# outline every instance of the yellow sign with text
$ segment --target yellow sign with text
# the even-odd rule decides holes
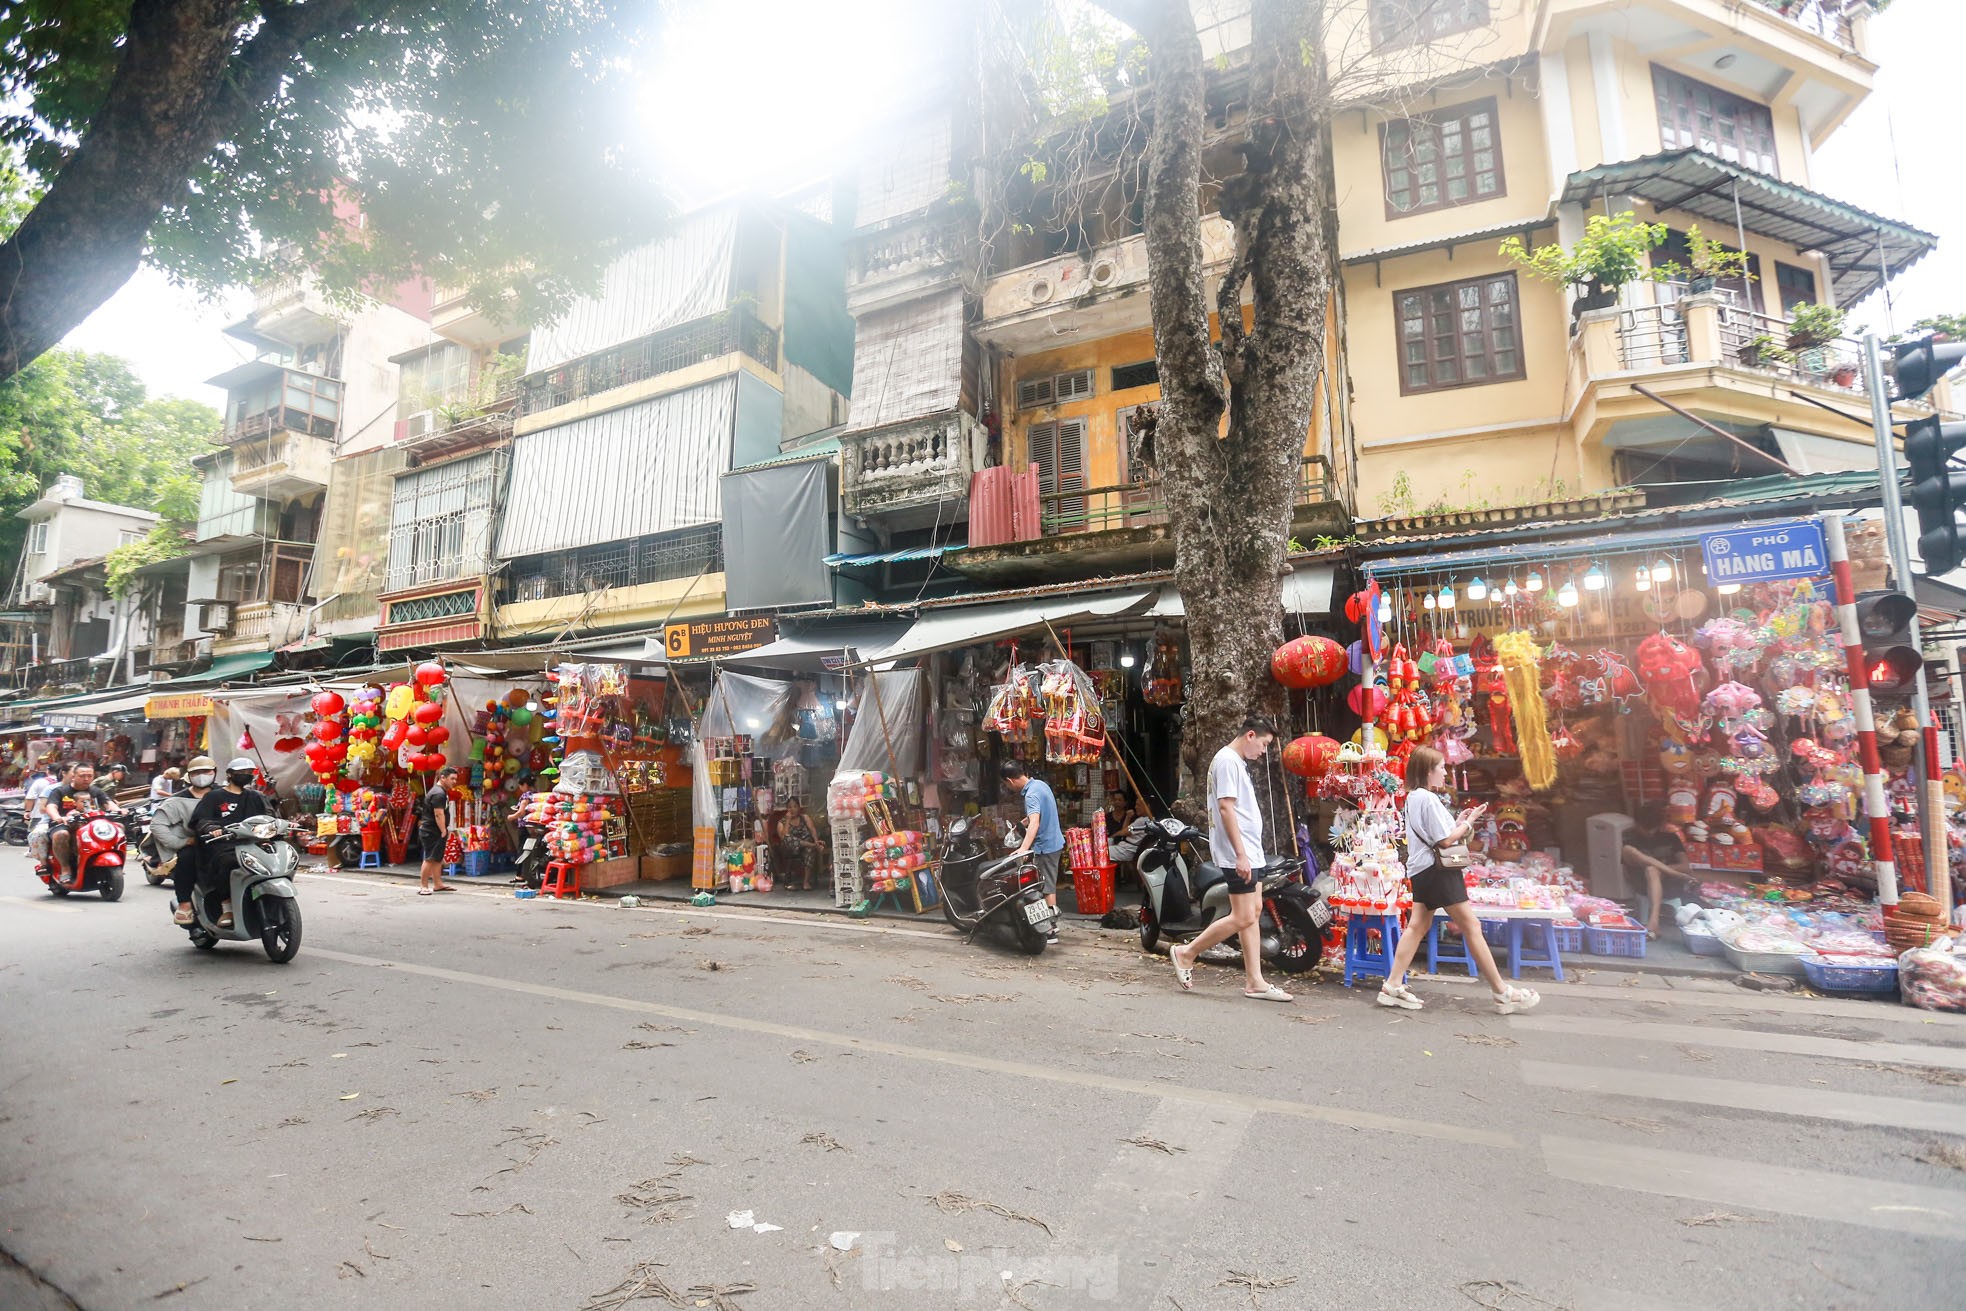
[[[777,622],[771,616],[751,616],[702,619],[666,625],[664,636],[664,655],[670,661],[711,659],[748,651],[777,639]]]

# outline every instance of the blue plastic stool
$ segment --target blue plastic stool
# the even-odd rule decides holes
[[[1428,973],[1439,974],[1439,964],[1465,965],[1471,977],[1478,973],[1478,967],[1471,951],[1471,946],[1465,938],[1461,939],[1458,948],[1454,950],[1443,950],[1441,942],[1441,934],[1444,929],[1452,926],[1449,920],[1443,916],[1435,918],[1430,927],[1427,948]]]
[[[1521,968],[1550,968],[1556,981],[1564,981],[1563,969],[1552,921],[1512,919],[1508,921],[1508,944],[1511,961],[1510,978],[1519,980]],[[1540,941],[1540,947],[1524,947],[1524,925],[1535,928]]]
[[[1355,976],[1375,976],[1389,978],[1392,959],[1397,950],[1400,934],[1400,916],[1393,914],[1352,914],[1347,916],[1344,977],[1344,986],[1351,987]],[[1369,948],[1369,934],[1375,930],[1380,933],[1381,945],[1377,952]]]
[[[378,869],[382,868],[381,850],[363,850],[360,854],[357,869]]]

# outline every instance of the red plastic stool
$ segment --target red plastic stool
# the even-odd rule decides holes
[[[541,896],[578,899],[580,895],[580,866],[569,862],[553,860],[546,867],[539,892]]]

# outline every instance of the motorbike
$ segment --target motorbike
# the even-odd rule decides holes
[[[123,816],[126,845],[133,849],[149,883],[154,886],[163,882],[165,876],[158,872],[161,862],[149,832],[150,816],[155,803],[151,800],[146,799],[125,805]]]
[[[545,868],[549,861],[545,828],[521,822],[519,826],[522,836],[520,848],[516,858],[516,882],[525,887],[537,890],[542,885]]]
[[[949,825],[938,873],[942,908],[949,924],[972,940],[986,928],[1003,931],[1024,954],[1037,955],[1045,951],[1058,911],[1047,902],[1042,880],[1031,857],[1014,853],[987,864],[988,854],[968,818],[958,818]]]
[[[302,919],[293,878],[299,863],[296,847],[288,840],[296,826],[272,816],[256,816],[240,821],[220,831],[218,838],[200,837],[208,859],[229,863],[228,883],[234,918],[232,928],[219,927],[223,897],[218,890],[201,887],[192,900],[194,923],[185,927],[194,948],[213,950],[220,941],[259,941],[270,961],[284,965],[296,955],[302,938]]]
[[[56,897],[65,897],[74,892],[96,891],[104,901],[117,901],[124,891],[125,836],[123,827],[115,817],[99,812],[86,812],[71,816],[63,823],[72,836],[73,868],[64,875],[58,870],[52,854],[36,863],[35,873]]]
[[[0,802],[0,842],[23,847],[28,843],[31,826],[27,820],[25,802],[17,796]]]
[[[1188,943],[1230,910],[1226,874],[1200,854],[1208,835],[1172,816],[1154,822],[1141,835],[1135,862],[1142,888],[1139,934],[1142,951],[1155,952],[1164,937],[1171,943]],[[1333,915],[1323,890],[1306,880],[1303,860],[1282,857],[1262,869],[1262,908],[1258,925],[1263,961],[1293,975],[1314,969],[1323,956],[1325,936]],[[1240,940],[1232,937],[1202,957],[1212,963],[1240,963]]]

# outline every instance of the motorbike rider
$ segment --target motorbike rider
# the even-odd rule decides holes
[[[73,867],[75,853],[74,836],[69,822],[77,816],[94,813],[122,814],[122,809],[105,789],[95,783],[95,773],[92,765],[77,761],[70,766],[63,782],[47,793],[40,804],[51,825],[50,851],[58,872],[64,872]]]
[[[50,826],[41,803],[49,792],[61,782],[62,771],[51,758],[35,769],[24,790],[23,815],[30,828],[28,845],[31,856],[37,860],[46,859]]]
[[[197,886],[201,853],[190,820],[197,805],[212,789],[216,780],[216,765],[212,758],[201,756],[190,761],[187,768],[188,791],[174,793],[159,800],[152,811],[149,831],[162,867],[171,869],[177,903],[174,919],[180,926],[193,924],[192,896]]]
[[[271,810],[266,798],[251,787],[258,770],[249,758],[237,757],[227,763],[224,786],[211,791],[198,801],[190,816],[189,827],[194,834],[208,842],[222,838],[226,828],[245,819],[269,815]],[[198,860],[200,885],[206,889],[216,885],[224,889],[233,856],[228,852],[217,852],[207,847]],[[228,897],[223,903],[217,928],[226,929],[233,927],[233,907]]]

